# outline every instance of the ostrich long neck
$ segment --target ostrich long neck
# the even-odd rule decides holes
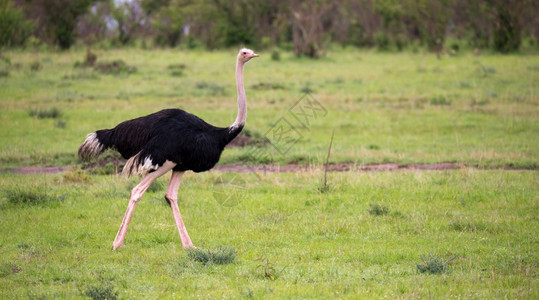
[[[234,123],[229,127],[232,130],[242,129],[246,121],[247,112],[247,108],[245,92],[243,80],[243,71],[244,63],[238,59],[236,66],[236,79],[237,91],[238,99],[237,97],[238,107],[238,112],[237,117]]]

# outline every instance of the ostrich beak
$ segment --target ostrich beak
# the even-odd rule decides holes
[[[259,57],[259,55],[255,53],[253,53],[251,57]]]

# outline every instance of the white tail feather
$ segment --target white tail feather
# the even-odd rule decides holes
[[[150,156],[147,156],[143,161],[139,160],[140,151],[139,153],[129,159],[126,163],[122,171],[122,174],[127,177],[134,175],[143,175],[152,170],[157,170],[159,167],[158,163],[154,165]]]
[[[99,141],[95,132],[88,134],[86,139],[83,143],[79,148],[78,152],[79,156],[83,159],[88,159],[92,157],[96,157],[97,156],[103,151],[104,147]]]

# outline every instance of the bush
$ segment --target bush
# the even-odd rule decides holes
[[[6,0],[0,0],[0,47],[5,46],[10,47],[23,45],[34,29],[35,25],[33,21],[25,20],[23,14],[22,10],[14,6],[12,1]]]
[[[390,48],[390,40],[388,36],[385,32],[381,31],[374,33],[374,38],[376,46],[377,46],[378,50],[383,51],[388,51]]]

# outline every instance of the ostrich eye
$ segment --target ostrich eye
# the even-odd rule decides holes
[[[248,53],[244,52],[241,54],[245,55]]]

